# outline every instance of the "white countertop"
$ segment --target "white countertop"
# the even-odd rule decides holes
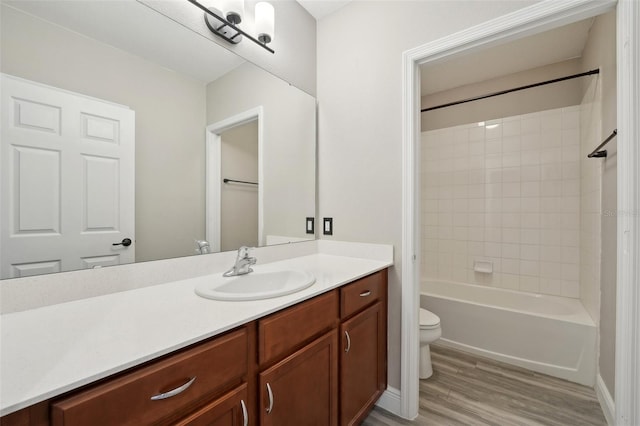
[[[310,287],[297,293],[276,298],[254,301],[218,301],[201,298],[194,293],[194,287],[209,277],[204,276],[95,297],[3,315],[1,319],[0,362],[0,415],[5,415],[140,364],[269,314],[390,266],[392,261],[363,259],[321,253],[254,266],[255,270],[299,269],[312,273],[317,281]]]

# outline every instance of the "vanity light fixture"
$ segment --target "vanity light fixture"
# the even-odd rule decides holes
[[[186,0],[205,12],[204,17],[206,25],[212,33],[233,44],[238,44],[245,37],[271,53],[275,53],[275,51],[266,45],[273,40],[274,34],[274,19],[275,15],[273,6],[266,2],[261,2],[256,5],[255,14],[255,23],[256,29],[259,33],[256,39],[237,26],[243,21],[244,9],[244,0],[226,0],[222,6],[223,10],[213,7],[208,7],[204,5],[197,0]]]
[[[273,5],[267,2],[258,2],[255,7],[255,18],[256,30],[258,34],[258,40],[265,44],[269,43],[273,41],[275,30],[275,13]]]

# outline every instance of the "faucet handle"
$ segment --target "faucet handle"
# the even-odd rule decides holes
[[[239,259],[248,258],[251,248],[246,246],[241,246],[238,250],[238,257]]]

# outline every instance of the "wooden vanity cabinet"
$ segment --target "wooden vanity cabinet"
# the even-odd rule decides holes
[[[82,389],[13,413],[0,419],[0,426],[152,425],[207,426],[343,426],[360,424],[386,388],[387,364],[387,269],[269,315],[224,334]],[[166,398],[150,398],[161,394],[173,394]]]
[[[340,410],[339,417],[341,426],[358,425],[367,415],[386,388],[387,366],[386,298],[387,290],[387,275],[385,270],[362,279],[341,289],[341,312],[342,322],[340,326]]]

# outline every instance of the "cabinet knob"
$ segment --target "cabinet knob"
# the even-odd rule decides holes
[[[267,414],[270,414],[272,411],[274,403],[274,399],[272,390],[268,382],[266,385],[266,386],[269,399],[269,406],[266,410]]]
[[[345,330],[345,336],[347,340],[347,347],[345,349],[345,353],[348,353],[350,349],[351,345],[351,342],[350,337],[348,331]]]

